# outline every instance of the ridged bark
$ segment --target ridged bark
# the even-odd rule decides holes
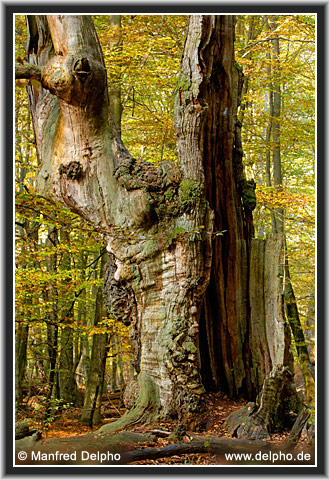
[[[242,164],[241,125],[237,118],[237,114],[243,82],[243,77],[240,67],[235,63],[233,46],[234,32],[234,18],[230,16],[211,17],[204,18],[200,44],[198,48],[200,60],[199,66],[202,76],[198,99],[205,112],[199,136],[205,173],[206,197],[215,215],[214,230],[223,234],[214,237],[211,275],[202,311],[200,342],[202,354],[202,371],[204,382],[209,388],[220,389],[234,396],[242,394],[253,400],[262,387],[264,380],[275,365],[287,365],[291,360],[288,348],[290,340],[286,332],[282,309],[281,284],[279,278],[279,266],[282,254],[283,240],[281,235],[268,240],[252,240],[254,234],[252,212],[256,204],[254,180],[246,180]]]

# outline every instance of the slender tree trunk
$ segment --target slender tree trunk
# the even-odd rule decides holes
[[[83,409],[80,421],[84,423],[88,423],[91,427],[96,424],[99,424],[101,419],[101,402],[102,396],[108,344],[109,343],[107,334],[94,334],[91,354],[90,369],[86,386],[86,391],[84,401]],[[97,287],[96,296],[94,322],[95,327],[106,314],[103,298],[102,287]],[[107,260],[107,254],[105,253],[101,256],[100,277],[103,278],[105,265]]]
[[[272,152],[273,176],[274,186],[281,192],[283,185],[282,179],[281,156],[280,128],[281,114],[281,91],[280,68],[279,62],[280,54],[279,37],[277,33],[273,33],[271,43],[272,41],[272,83],[272,98],[273,98],[271,111],[272,121]],[[280,207],[276,207],[276,214],[274,218],[275,222],[275,233],[280,233],[284,234],[284,209]],[[272,17],[270,24],[270,31],[275,32],[277,25],[277,17]]]
[[[111,383],[111,390],[114,392],[117,386],[117,354],[116,354],[112,356],[111,365],[111,375],[110,379]],[[115,338],[117,337],[113,337],[114,342],[115,340]]]
[[[27,361],[27,344],[28,338],[29,326],[22,323],[18,323],[16,334],[15,353],[15,399],[16,409],[18,410],[22,407],[24,378],[25,380]]]
[[[72,298],[65,301],[61,300],[61,318],[62,322],[60,340],[59,371],[59,376],[60,398],[63,403],[75,405],[77,394],[77,385],[75,380],[74,357],[74,346],[73,342],[74,338],[72,326],[68,326],[74,321],[74,311],[72,307]],[[61,261],[61,270],[65,272],[69,272],[71,267],[71,259],[69,253],[63,253]],[[63,230],[61,230],[60,235],[60,241],[69,245],[69,235]],[[67,278],[64,282],[64,284],[69,284],[72,278]]]
[[[48,361],[48,388],[45,403],[44,425],[47,427],[52,417],[52,398],[54,394],[56,398],[59,398],[57,384],[57,370],[58,348],[58,298],[57,287],[51,282],[49,282],[48,291],[44,293],[46,301],[51,302],[51,310],[47,316],[47,339]],[[55,252],[47,261],[47,266],[48,272],[52,274],[57,271],[57,256]],[[46,243],[55,246],[58,242],[57,230],[55,229],[49,229],[48,236]]]
[[[19,322],[17,325],[15,337],[15,406],[17,410],[23,407],[23,386],[26,375],[27,363],[27,350],[29,329],[29,325],[24,323]],[[27,170],[26,165],[28,164],[30,156],[30,144],[27,145],[25,156],[23,153],[23,146],[24,144],[23,133],[19,127],[19,112],[17,112],[15,116],[15,131],[16,151],[18,152],[19,160],[18,180],[19,184],[18,188],[20,193],[22,193],[24,188],[24,182],[26,178]],[[33,231],[33,221],[29,222],[26,218],[17,226],[19,234],[22,238],[26,238],[28,234],[32,238],[36,239],[38,233]],[[31,128],[30,121],[27,122],[27,128],[25,133],[29,135]],[[24,319],[27,305],[21,307]],[[27,267],[27,263],[24,261],[20,268],[24,269]],[[22,254],[26,253],[26,248],[23,243],[22,250]],[[32,299],[29,299],[29,303],[32,303]],[[29,114],[28,121],[30,116]]]
[[[86,385],[88,384],[88,379],[90,368],[90,353],[89,340],[87,335],[81,335],[79,341],[80,339],[80,353],[81,351],[80,362],[78,368],[79,372],[84,377],[79,377],[85,379],[83,384],[82,380],[78,383]],[[79,327],[87,326],[86,303],[86,288],[83,288],[80,293],[79,298],[77,320]],[[79,264],[80,262],[81,280],[84,281],[85,279],[85,270],[87,266],[88,255],[84,253],[80,255]]]
[[[58,329],[57,325],[47,325],[47,334],[48,352],[49,364],[48,385],[48,389],[46,397],[45,404],[44,426],[48,426],[52,417],[52,397],[54,393],[54,387],[56,387],[56,367],[57,361],[58,339]]]
[[[285,273],[285,289],[284,293],[286,314],[295,342],[299,362],[304,378],[306,390],[306,395],[305,395],[307,403],[311,403],[315,396],[315,378],[311,369],[311,362],[304,331],[301,322],[297,303],[290,276],[289,261],[287,253],[285,259],[284,271]]]
[[[266,184],[269,188],[272,186],[271,167],[271,157],[273,149],[272,140],[273,125],[274,121],[273,117],[274,107],[274,92],[272,70],[271,64],[272,62],[271,46],[267,44],[267,51],[266,56],[268,63],[267,67],[267,72],[269,80],[268,93],[267,95],[268,99],[269,119],[266,131],[265,147],[266,151],[265,174],[266,180]],[[270,213],[273,234],[277,232],[276,226],[276,222],[275,213],[271,210]],[[269,34],[270,30],[268,19],[269,18],[265,18],[265,25],[266,33]]]
[[[296,300],[290,276],[289,262],[287,248],[286,239],[285,238],[284,253],[284,263],[282,259],[282,269],[285,309],[286,314],[295,342],[299,361],[305,381],[306,391],[306,399],[309,403],[314,396],[314,379],[309,368],[310,360],[305,338],[300,319]],[[273,94],[272,119],[272,135],[273,177],[274,185],[280,192],[283,188],[281,157],[281,144],[280,125],[282,98],[281,91],[280,68],[280,49],[279,36],[275,32],[278,20],[277,17],[272,17],[270,24],[270,31],[273,32],[272,39],[272,60],[273,68],[271,80]],[[273,232],[285,234],[285,210],[281,207],[277,207],[272,215]]]

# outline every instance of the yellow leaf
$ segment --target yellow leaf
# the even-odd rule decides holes
[[[35,87],[36,88],[37,88],[41,87],[41,83],[37,80],[35,79],[31,79],[30,81],[31,85]]]

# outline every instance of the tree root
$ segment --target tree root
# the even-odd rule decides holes
[[[293,382],[293,373],[286,367],[275,367],[265,380],[259,399],[256,404],[250,403],[246,406],[228,416],[225,423],[231,435],[238,438],[257,440],[270,439],[270,433],[283,430],[292,426],[297,416],[300,404]]]
[[[137,398],[132,408],[119,419],[111,423],[104,425],[94,433],[111,433],[126,429],[139,423],[144,424],[150,424],[155,422],[159,417],[159,413],[160,407],[158,387],[147,374],[140,372],[138,379],[138,393]]]
[[[305,406],[301,411],[294,424],[290,433],[290,434],[285,443],[286,446],[292,445],[297,443],[301,435],[303,430],[309,419],[311,414]]]

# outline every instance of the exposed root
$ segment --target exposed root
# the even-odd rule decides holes
[[[239,410],[230,414],[226,421],[226,425],[229,429],[230,434],[239,438],[255,440],[270,439],[270,433],[282,430],[292,426],[296,418],[300,405],[296,391],[293,382],[293,373],[286,367],[280,367],[276,366],[265,380],[262,390],[259,397],[259,402],[255,405],[251,403]]]
[[[149,424],[153,423],[158,419],[160,408],[159,393],[157,385],[152,380],[149,375],[141,372],[138,378],[138,395],[133,407],[120,418],[114,422],[104,425],[94,433],[111,433],[126,429],[137,424]]]

